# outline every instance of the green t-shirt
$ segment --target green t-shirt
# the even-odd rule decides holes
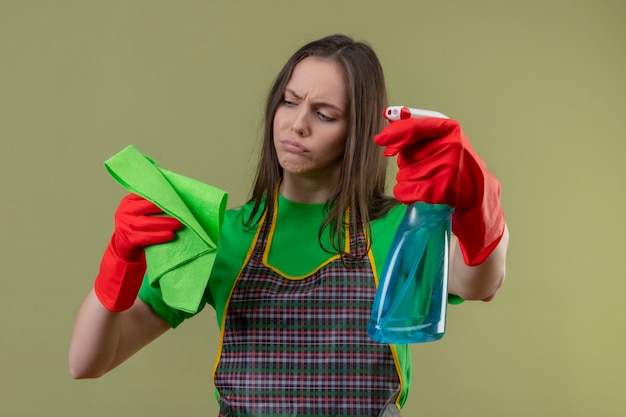
[[[324,250],[319,243],[319,229],[324,216],[324,204],[304,204],[292,202],[279,195],[277,215],[275,220],[273,238],[268,242],[269,248],[264,259],[264,263],[284,276],[293,278],[307,276],[328,262],[334,255]],[[223,224],[214,265],[202,303],[212,305],[216,311],[218,326],[222,327],[227,302],[233,286],[253,246],[258,227],[250,229],[243,225],[252,211],[252,202],[240,208],[227,210]],[[404,205],[395,206],[384,216],[371,222],[370,227],[371,252],[373,260],[372,266],[377,277],[381,276],[387,254],[390,249],[395,233],[406,210]],[[159,290],[151,287],[145,279],[139,294],[140,298],[173,327],[177,327],[186,319],[194,315],[170,308],[163,301]],[[401,374],[402,386],[400,404],[404,403],[409,390],[411,370],[410,352],[407,345],[394,345]],[[328,249],[332,247],[327,227],[321,239],[324,248]]]

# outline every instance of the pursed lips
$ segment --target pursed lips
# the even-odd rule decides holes
[[[308,152],[308,149],[299,142],[293,140],[287,139],[281,141],[281,143],[284,149],[289,152],[294,153],[304,153]]]

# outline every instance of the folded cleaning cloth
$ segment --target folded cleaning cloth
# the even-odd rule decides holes
[[[146,247],[147,272],[150,285],[161,290],[165,304],[182,311],[193,313],[198,311],[215,259],[219,237],[228,197],[227,193],[212,186],[158,167],[157,162],[142,154],[134,146],[128,146],[105,162],[104,165],[113,178],[129,191],[145,198],[159,206],[165,213],[180,220],[185,227],[178,230],[174,240],[161,244]]]

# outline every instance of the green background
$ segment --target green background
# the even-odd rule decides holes
[[[447,335],[439,342],[414,346],[414,382],[404,416],[610,417],[626,415],[623,397],[626,387],[626,313],[621,302],[626,286],[625,258],[626,96],[626,2],[605,0],[487,1],[131,1],[0,1],[0,189],[2,193],[0,224],[0,307],[3,320],[0,342],[0,416],[167,416],[218,415],[210,378],[218,339],[213,311],[209,311],[162,337],[118,369],[98,380],[72,381],[67,370],[67,351],[75,313],[91,284],[112,229],[112,215],[124,191],[108,175],[101,163],[130,143],[159,161],[163,167],[228,190],[232,207],[243,203],[248,194],[256,159],[263,101],[272,79],[291,53],[304,42],[339,31],[369,42],[376,49],[385,68],[391,103],[438,110],[460,120],[477,150],[504,185],[502,198],[511,234],[506,283],[493,303],[467,303],[450,309]]]

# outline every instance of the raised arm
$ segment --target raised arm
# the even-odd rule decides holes
[[[376,143],[385,147],[385,155],[397,155],[398,170],[394,192],[396,198],[406,204],[418,201],[434,204],[446,204],[454,208],[452,219],[452,230],[454,234],[449,286],[449,291],[466,299],[487,301],[492,299],[502,284],[505,274],[505,265],[509,236],[500,201],[500,182],[486,168],[484,163],[475,152],[456,120],[436,117],[416,117],[393,122],[374,138]]]
[[[152,203],[134,194],[131,194],[123,198],[115,214],[115,230],[103,256],[93,289],[89,292],[78,313],[75,324],[69,352],[69,364],[70,374],[75,378],[99,377],[121,363],[141,348],[167,330],[170,326],[137,297],[146,269],[144,246],[170,241],[175,235],[175,230],[181,227],[181,223],[172,217],[164,216],[162,210]]]

